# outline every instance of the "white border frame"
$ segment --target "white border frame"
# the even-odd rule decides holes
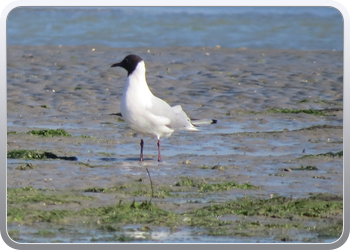
[[[350,44],[350,32],[349,13],[345,7],[349,8],[350,5],[348,0],[340,0],[336,1],[326,0],[286,0],[282,1],[272,0],[261,1],[257,0],[247,0],[243,1],[231,0],[202,1],[194,0],[177,0],[175,5],[172,1],[167,3],[156,0],[148,0],[146,5],[144,1],[138,0],[121,1],[103,0],[96,1],[86,0],[59,0],[46,1],[44,0],[1,0],[0,6],[1,14],[1,24],[0,28],[3,35],[0,40],[1,54],[0,58],[1,82],[0,86],[3,99],[6,103],[1,103],[0,113],[3,118],[0,122],[1,152],[1,184],[0,193],[1,197],[0,208],[0,227],[3,240],[1,247],[20,249],[59,249],[66,247],[69,249],[96,249],[96,247],[110,249],[122,248],[132,249],[136,248],[149,249],[160,249],[169,248],[176,249],[180,247],[203,248],[213,249],[213,244],[165,244],[161,243],[149,244],[119,243],[87,243],[83,244],[57,243],[52,244],[48,243],[42,243],[36,244],[24,243],[20,244],[13,241],[7,234],[6,197],[7,179],[7,158],[6,154],[7,130],[7,72],[6,68],[7,62],[6,53],[7,49],[6,40],[6,20],[9,13],[15,8],[21,6],[66,6],[68,7],[79,6],[142,6],[249,6],[267,6],[304,7],[308,6],[333,7],[339,10],[343,16],[344,24],[344,67],[343,65],[344,73],[344,104],[343,109],[344,113],[343,128],[349,127],[350,116],[347,111],[349,110],[349,104],[348,100],[349,92],[350,53],[346,44]],[[345,181],[349,175],[350,171],[346,169],[346,164],[349,166],[347,154],[345,152],[343,158],[344,204],[344,219],[343,234],[336,242],[330,243],[294,243],[238,244],[215,244],[215,248],[225,249],[240,248],[250,249],[253,248],[280,249],[281,247],[289,249],[301,248],[320,249],[335,249],[340,247],[347,250],[350,245],[347,241],[349,236],[349,215],[345,213],[350,211],[349,207],[348,192],[350,184]],[[349,131],[343,130],[343,142],[344,152],[348,147]]]

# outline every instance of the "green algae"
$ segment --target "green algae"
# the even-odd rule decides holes
[[[47,190],[35,189],[32,187],[23,187],[19,188],[7,188],[7,202],[8,206],[7,213],[7,217],[8,223],[15,222],[24,222],[22,223],[32,222],[30,223],[41,221],[49,222],[61,220],[66,217],[75,213],[73,211],[63,210],[57,210],[46,211],[46,206],[49,205],[55,206],[56,205],[71,203],[79,204],[83,201],[89,200],[93,200],[94,198],[88,196],[84,196],[77,194],[56,194]],[[29,209],[26,207],[30,204],[40,204],[38,209]],[[42,210],[39,208],[42,207]]]
[[[133,197],[152,197],[152,191],[150,185],[142,184],[138,184],[134,185],[126,185],[128,186],[123,185],[105,188],[99,187],[93,187],[87,188],[83,190],[84,192],[101,193],[116,193],[114,192],[123,193],[129,195]],[[177,196],[177,195],[171,193],[172,191],[167,187],[163,187],[157,186],[154,191],[153,193],[153,197],[156,198],[165,198]]]
[[[8,134],[6,135],[17,134],[19,133],[16,131],[10,131],[6,133]]]
[[[19,188],[7,188],[7,201],[9,205],[14,204],[18,204],[37,203],[41,202],[47,205],[52,204],[56,205],[59,204],[72,203],[76,203],[80,204],[80,200],[93,200],[94,198],[88,196],[68,194],[55,194],[54,192],[50,192],[46,190],[35,189],[32,187],[23,187]]]
[[[226,182],[222,183],[204,184],[199,185],[198,187],[200,192],[210,192],[225,191],[230,190],[235,188],[240,189],[259,189],[260,187],[247,183],[242,184],[238,184],[234,182]]]
[[[27,205],[49,201],[53,205],[58,202],[72,202],[88,198],[83,195],[66,195],[48,194],[46,191],[27,187],[12,189],[8,189],[8,211],[7,215],[8,223],[30,224],[43,222],[68,225],[72,223],[91,227],[108,232],[120,232],[123,225],[144,225],[141,227],[149,230],[149,226],[156,226],[174,228],[185,226],[205,229],[205,234],[215,236],[265,237],[271,235],[271,230],[276,230],[276,239],[283,241],[293,241],[294,239],[287,239],[284,234],[279,233],[281,229],[288,236],[288,230],[298,230],[315,233],[320,239],[340,237],[343,226],[340,218],[343,212],[343,197],[327,194],[319,194],[304,198],[294,198],[278,196],[267,199],[245,197],[222,203],[212,204],[182,213],[177,213],[159,208],[158,204],[148,201],[131,201],[119,200],[113,205],[94,207],[82,207],[77,210],[62,210],[58,209],[48,210],[44,206],[37,208],[32,208]],[[115,237],[112,241],[133,241],[135,238],[124,235]],[[243,216],[236,220],[218,219],[225,215]],[[311,227],[303,222],[307,219],[319,221],[316,226]],[[35,235],[48,236],[53,235],[54,232],[39,232]],[[97,238],[91,241],[103,241],[108,239]],[[18,233],[14,231],[12,237],[18,237]],[[266,218],[262,221],[255,218],[262,218]],[[248,220],[242,218],[253,218]]]
[[[175,184],[175,186],[192,187],[193,187],[197,188],[199,192],[210,192],[225,191],[236,188],[239,189],[259,189],[260,187],[247,183],[241,184],[239,184],[235,182],[212,183],[206,183],[208,182],[202,180],[198,181],[188,177],[180,177],[180,181]]]
[[[166,188],[163,188],[157,187],[153,193],[153,197],[151,190],[147,190],[151,188],[148,186],[149,187],[144,187],[142,190],[141,188],[135,191],[130,193],[131,196],[136,197],[142,196],[146,197],[161,198],[175,197],[176,195],[173,194],[172,195],[170,190]]]
[[[293,130],[296,131],[310,130],[325,129],[343,129],[343,126],[337,126],[325,124],[323,125],[314,125],[306,128],[302,128],[298,130]]]
[[[300,167],[296,168],[289,168],[292,170],[309,171],[317,170],[319,169],[315,166],[305,166],[305,167],[301,165]]]
[[[74,156],[58,156],[55,154],[51,152],[39,150],[18,149],[17,149],[15,150],[11,150],[7,152],[7,158],[14,159],[34,160],[46,160],[51,159],[62,160],[75,161],[78,159]]]
[[[82,138],[95,139],[97,138],[93,136],[81,135],[80,137]]]
[[[338,151],[340,152],[329,152],[321,154],[313,155],[305,155],[298,158],[299,159],[307,158],[312,157],[325,157],[338,158],[343,157],[343,151]]]
[[[280,108],[282,109],[276,108],[272,108],[265,111],[268,113],[290,113],[295,114],[302,113],[319,116],[323,116],[327,115],[325,111],[324,110],[306,109],[298,109]]]
[[[26,133],[29,133],[27,134],[38,135],[44,137],[52,137],[56,136],[71,137],[71,134],[62,129],[45,129],[41,130],[32,130]]]
[[[18,159],[37,159],[41,160],[51,158],[58,158],[58,156],[50,152],[45,152],[38,150],[33,150],[21,149],[17,149],[19,150],[14,150],[8,151],[7,156],[7,158]]]
[[[163,210],[159,208],[154,204],[150,202],[146,201],[140,202],[133,201],[132,203],[128,202],[120,202],[113,206],[109,206],[94,208],[84,208],[77,212],[77,216],[86,216],[94,220],[98,219],[102,224],[114,223],[131,224],[141,224],[146,223],[152,225],[157,225],[172,226],[178,224],[180,215],[172,212]]]
[[[187,177],[180,177],[180,181],[175,184],[175,186],[182,186],[193,187],[195,186],[194,181],[194,179]]]
[[[42,210],[27,209],[23,207],[9,207],[7,210],[7,222],[10,223],[19,222],[25,224],[30,224],[38,222],[53,222],[57,223],[57,222],[61,221],[69,216],[73,216],[74,212],[73,211],[63,210],[52,210],[48,211]]]
[[[310,101],[307,99],[303,99],[297,102],[298,103],[306,103]]]
[[[342,197],[323,194],[321,195],[317,195],[306,198],[293,199],[281,196],[274,197],[270,199],[256,199],[249,197],[239,198],[235,201],[226,202],[225,204],[214,204],[194,211],[193,213],[199,216],[218,216],[228,214],[235,214],[247,216],[265,216],[273,218],[283,218],[290,219],[296,216],[314,217],[321,218],[326,218],[331,215],[341,214],[343,209],[343,204]]]
[[[72,135],[63,129],[44,129],[40,130],[31,130],[25,133],[28,133],[26,134],[37,135],[43,137],[72,137]],[[78,136],[81,138],[94,139],[96,139],[96,137],[82,134],[82,135]],[[20,134],[19,132],[15,131],[10,131],[6,133],[8,134],[6,135],[10,135],[14,134],[15,135]]]
[[[339,151],[339,152],[334,153],[332,152],[328,152],[323,154],[319,154],[316,156],[323,156],[335,158],[339,157],[343,157],[343,151]]]

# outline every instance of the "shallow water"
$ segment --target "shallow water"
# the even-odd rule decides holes
[[[263,48],[313,50],[343,50],[343,22],[341,14],[335,8],[321,7],[209,7],[111,7],[103,8],[92,7],[70,8],[34,7],[28,8],[23,7],[15,9],[9,14],[7,24],[7,43],[20,45],[102,45],[116,47],[158,47],[181,46],[204,46],[213,47],[218,45],[228,48],[237,48],[241,47],[254,48]]]

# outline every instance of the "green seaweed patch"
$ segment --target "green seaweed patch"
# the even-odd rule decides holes
[[[30,211],[28,215],[32,218],[32,221],[41,222],[64,222],[64,219],[75,214],[74,213],[73,211],[56,209],[54,210],[47,211],[39,210],[34,210]]]
[[[44,137],[51,137],[58,136],[71,137],[71,134],[67,133],[65,130],[61,129],[45,129],[41,130],[32,130],[26,133],[29,133],[27,134],[38,135]]]
[[[304,110],[300,109],[290,109],[286,108],[282,109],[276,108],[273,108],[269,109],[265,112],[272,113],[290,113],[295,114],[302,113],[314,115],[319,116],[325,116],[326,114],[327,113],[323,110],[308,109]]]
[[[115,153],[99,152],[97,152],[97,154],[102,155],[107,157],[110,156],[115,155]]]
[[[92,136],[82,135],[79,137],[83,138],[94,139],[97,137]]]
[[[339,151],[339,152],[334,153],[332,152],[328,152],[323,154],[319,154],[316,156],[323,156],[335,158],[339,157],[343,157],[343,151]]]
[[[306,103],[310,101],[307,99],[303,99],[297,102],[300,103]]]
[[[306,128],[302,128],[298,130],[300,131],[305,130],[310,130],[325,129],[343,129],[343,126],[336,126],[324,124],[325,125],[314,125]]]
[[[329,104],[332,103],[330,101],[319,99],[321,100],[314,100],[314,103]]]
[[[279,196],[268,199],[264,199],[245,197],[219,204],[214,204],[187,212],[182,214],[168,211],[161,209],[156,205],[149,201],[139,201],[125,202],[121,200],[114,205],[110,206],[83,208],[77,211],[58,210],[44,211],[27,207],[20,208],[10,206],[8,210],[8,222],[35,223],[40,222],[67,223],[80,221],[84,221],[84,225],[96,226],[96,221],[100,230],[111,232],[121,231],[119,226],[131,224],[135,224],[148,225],[141,228],[141,232],[150,232],[149,225],[175,228],[181,226],[202,227],[209,230],[209,235],[231,235],[248,237],[267,236],[271,235],[269,230],[291,230],[296,229],[307,230],[307,226],[298,223],[300,217],[322,218],[324,223],[314,228],[314,232],[323,238],[340,236],[342,232],[342,222],[333,223],[335,216],[342,216],[343,208],[343,197],[326,194],[320,194],[305,198],[299,198],[295,199]],[[286,218],[291,220],[286,224],[284,220],[281,224],[276,220],[272,223],[256,221],[227,221],[219,219],[221,215],[231,215],[229,214],[251,216],[260,215],[272,218]],[[28,192],[38,191],[28,187],[29,188],[22,188]],[[135,240],[135,236],[130,238],[126,237],[124,241],[130,241]],[[103,241],[103,239],[99,238],[92,241]],[[121,239],[114,238],[115,241],[121,241]],[[329,218],[331,218],[331,223],[328,223]],[[120,223],[117,228],[116,223]],[[125,236],[130,235],[125,232]],[[292,220],[296,216],[296,220]]]
[[[29,150],[23,149],[19,149],[17,150],[12,150],[7,153],[7,158],[18,159],[37,159],[41,160],[51,158],[58,158],[58,156],[50,152],[45,152],[37,150]]]
[[[291,170],[295,170],[299,171],[297,170],[306,171],[312,171],[317,170],[319,169],[315,166],[305,166],[305,168],[302,164],[300,167],[296,168],[290,168]]]
[[[81,204],[81,201],[86,200],[94,200],[94,198],[89,196],[77,195],[60,194],[60,195],[53,194],[45,190],[35,189],[32,187],[23,187],[19,188],[7,188],[7,202],[8,206],[7,213],[7,219],[8,223],[17,222],[28,223],[45,221],[46,222],[51,222],[61,220],[69,216],[74,215],[74,211],[62,210],[57,210],[46,211],[46,205],[57,205],[71,203]],[[38,204],[42,205],[43,210],[39,209],[30,209],[26,206],[30,204]]]
[[[9,223],[20,222],[24,224],[36,222],[56,222],[63,221],[63,219],[69,217],[67,216],[72,216],[75,214],[73,211],[63,210],[52,210],[48,211],[36,209],[30,209],[23,207],[8,207],[7,212],[7,222]]]
[[[253,221],[241,220],[236,220],[231,225],[227,226],[221,225],[217,227],[209,228],[208,235],[215,236],[230,236],[249,237],[253,237],[255,238],[260,237],[264,238],[270,236],[272,231],[276,232],[278,235],[280,231],[295,230],[295,229],[302,230],[307,230],[307,228],[300,223],[292,221],[288,223],[267,223],[263,221],[259,221],[257,220]]]
[[[193,187],[195,186],[194,181],[192,178],[186,177],[180,177],[180,181],[175,184],[175,186],[180,186]]]
[[[109,225],[101,225],[103,226],[99,227],[99,231],[100,230],[108,232],[114,232],[121,231],[121,228],[118,227],[117,229],[116,227]]]
[[[172,194],[170,190],[168,188],[160,187],[155,188],[154,192],[152,194],[152,192],[149,186],[147,188],[145,184],[143,188],[141,187],[137,190],[131,193],[131,196],[135,197],[139,196],[148,197],[152,197],[153,194],[153,199],[154,198],[163,198],[174,197],[177,195]]]
[[[228,229],[224,227],[223,229],[222,227],[220,228],[210,229],[207,234],[207,235],[212,236],[225,236],[229,235],[228,230]]]
[[[101,193],[110,193],[118,191],[124,188],[124,186],[117,186],[108,188],[97,187],[93,187],[87,188],[83,190],[84,192]]]
[[[238,184],[234,182],[226,182],[222,183],[204,184],[199,185],[198,187],[200,192],[208,192],[225,191],[230,190],[235,188],[238,189],[260,189],[260,187],[247,183],[242,184]]]
[[[79,86],[77,86],[73,89],[76,90],[82,90],[86,88]]]
[[[78,159],[74,156],[58,156],[55,154],[51,152],[36,150],[18,149],[20,150],[14,150],[8,151],[7,156],[7,158],[16,159],[26,159],[24,160],[33,159],[38,160],[55,159],[62,160],[75,161]]]
[[[336,158],[343,157],[343,151],[338,151],[340,152],[332,153],[334,152],[329,152],[321,154],[313,155],[305,155],[298,158],[299,159],[301,159],[311,157],[327,157]]]
[[[154,204],[148,201],[139,202],[133,201],[131,204],[129,203],[120,202],[113,206],[109,206],[94,208],[85,208],[77,212],[77,215],[92,218],[92,223],[96,218],[103,224],[117,223],[132,224],[142,224],[146,223],[150,225],[158,225],[173,226],[179,224],[181,221],[181,215],[171,212],[163,210],[159,208]]]
[[[8,135],[14,134],[17,135],[19,133],[16,131],[11,131],[7,132],[7,136]]]
[[[224,170],[227,168],[224,166],[219,165],[215,165],[210,169],[219,170]]]
[[[9,205],[23,204],[34,203],[38,203],[40,202],[46,205],[53,205],[69,203],[76,203],[80,204],[80,200],[94,200],[94,198],[92,197],[80,195],[72,195],[62,194],[58,195],[47,192],[49,191],[39,189],[35,189],[32,187],[23,187],[19,188],[7,188],[7,201]]]
[[[199,192],[208,192],[225,191],[230,190],[235,188],[240,189],[260,189],[260,187],[253,185],[248,183],[240,184],[233,182],[213,183],[209,184],[204,181],[195,181],[194,179],[187,177],[180,177],[180,181],[175,184],[175,186],[190,187],[194,187],[198,188]]]
[[[50,106],[45,104],[44,105],[40,105],[41,109],[42,108],[50,109]]]
[[[126,186],[124,185],[111,187],[107,188],[99,187],[95,187],[87,188],[83,190],[84,192],[101,193],[115,193],[113,192],[124,193],[130,195],[133,197],[141,197],[139,196],[148,197],[152,197],[152,191],[150,185],[144,185],[138,184],[134,186]],[[172,194],[170,189],[166,187],[156,187],[154,190],[153,194],[153,198],[164,198],[173,197],[177,195]]]
[[[89,240],[92,242],[137,242],[143,239],[149,239],[151,238],[148,233],[147,235],[144,233],[139,233],[137,237],[133,237],[130,235],[123,234],[121,235],[115,235],[108,237],[101,237],[97,238],[93,237]]]
[[[301,198],[295,199],[279,196],[268,199],[262,199],[247,197],[239,198],[235,201],[230,201],[223,204],[215,204],[190,212],[198,216],[220,216],[230,214],[234,214],[248,216],[257,216],[255,215],[267,216],[273,218],[278,218],[293,219],[294,216],[301,216],[319,218],[327,218],[333,215],[341,215],[343,210],[343,197],[326,194],[321,194],[305,198]]]

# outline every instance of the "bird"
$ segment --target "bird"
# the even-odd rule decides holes
[[[124,68],[127,72],[127,76],[126,83],[120,103],[120,116],[124,119],[131,129],[135,130],[143,136],[154,137],[157,139],[158,155],[158,162],[162,162],[161,151],[161,137],[170,137],[175,130],[182,130],[195,132],[199,131],[197,128],[182,108],[180,104],[172,107],[166,102],[153,94],[148,85],[146,79],[146,66],[144,61],[140,56],[133,54],[128,55],[120,62],[112,64],[111,67],[119,67]],[[144,161],[143,154],[144,141],[142,137],[140,144],[140,161]],[[205,120],[198,120],[197,124],[210,123],[216,123],[216,120],[210,120],[209,121]]]

